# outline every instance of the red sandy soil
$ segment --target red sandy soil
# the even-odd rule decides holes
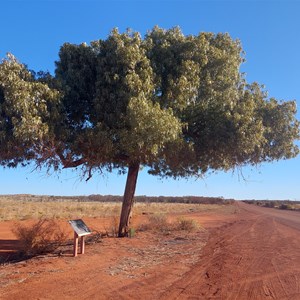
[[[193,213],[186,215],[203,225],[203,229],[189,233],[180,231],[163,234],[156,234],[150,231],[138,232],[134,238],[104,238],[100,243],[86,244],[86,253],[72,258],[72,245],[60,255],[48,255],[13,264],[3,264],[0,268],[0,299],[41,299],[174,299],[234,299],[238,300],[251,299],[300,299],[300,213],[259,207],[242,203],[236,203],[235,214],[223,213],[214,214],[202,213]],[[10,230],[13,222],[1,222],[0,227],[0,250],[3,256],[18,246]],[[85,219],[86,223],[93,228],[101,228],[104,220],[96,219]]]

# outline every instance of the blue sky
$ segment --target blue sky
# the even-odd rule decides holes
[[[241,70],[246,73],[248,82],[256,81],[265,84],[270,96],[285,100],[296,99],[300,108],[300,41],[299,37],[300,25],[300,2],[285,0],[279,1],[231,0],[191,1],[187,0],[175,1],[168,0],[152,1],[141,0],[131,1],[79,1],[45,1],[0,1],[0,57],[3,58],[7,52],[13,53],[19,60],[35,70],[47,70],[53,72],[59,49],[64,42],[77,43],[106,38],[112,28],[118,27],[120,31],[131,28],[144,34],[155,25],[165,28],[180,26],[185,34],[196,34],[201,31],[220,32],[227,32],[234,38],[240,39],[246,54],[246,61]],[[147,174],[144,169],[139,175],[136,194],[141,195],[179,195],[222,196],[226,198],[245,199],[283,199],[300,200],[299,178],[300,156],[291,160],[264,164],[256,168],[244,168],[241,175],[238,171],[213,174],[202,180],[161,180]],[[22,193],[56,195],[123,194],[126,177],[109,174],[103,176],[95,176],[87,183],[79,178],[76,172],[64,171],[60,174],[47,175],[43,170],[39,172],[28,168],[14,170],[0,169],[1,184],[0,194],[13,194]]]

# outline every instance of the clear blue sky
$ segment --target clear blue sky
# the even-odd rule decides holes
[[[64,42],[77,43],[106,38],[112,28],[117,26],[121,32],[129,27],[144,34],[155,25],[166,28],[179,25],[185,34],[196,34],[201,31],[220,32],[227,32],[234,38],[240,39],[246,54],[246,62],[241,69],[247,73],[247,80],[265,84],[270,96],[285,100],[296,99],[300,108],[300,41],[299,37],[300,27],[300,2],[287,0],[277,1],[237,1],[206,1],[172,0],[148,1],[144,0],[130,1],[66,1],[23,1],[1,1],[0,34],[0,57],[3,58],[7,52],[12,52],[20,61],[25,63],[32,69],[53,71],[59,48]],[[142,171],[139,176],[136,195],[179,195],[225,196],[225,198],[246,199],[285,199],[300,200],[300,157],[291,160],[264,164],[257,168],[243,168],[243,179],[238,172],[220,173],[211,175],[203,180],[160,180]],[[23,193],[57,195],[123,194],[126,176],[109,175],[93,177],[88,183],[79,180],[77,172],[64,171],[58,175],[47,176],[44,171],[33,173],[31,168],[14,170],[0,169],[1,182],[0,187],[0,194],[10,194]]]

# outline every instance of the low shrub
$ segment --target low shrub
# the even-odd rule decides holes
[[[275,206],[275,205],[274,201],[267,201],[264,203],[264,207],[274,208]]]
[[[169,222],[166,214],[154,214],[148,216],[148,221],[147,223],[140,226],[139,230],[151,230],[156,232],[167,233],[173,231],[186,231],[190,232],[199,229],[199,226],[195,220],[182,217],[173,222]]]
[[[148,216],[148,222],[145,224],[140,225],[139,228],[140,231],[144,231],[151,230],[157,232],[167,232],[171,230],[172,229],[172,225],[169,221],[168,223],[167,216],[164,214],[153,214]]]
[[[40,219],[31,225],[24,225],[21,223],[16,223],[14,229],[12,230],[20,242],[20,246],[19,253],[21,257],[31,257],[42,254],[49,253],[53,252],[66,241],[67,237],[66,233],[61,229],[57,222],[53,219]]]
[[[160,229],[164,228],[169,227],[170,224],[169,223],[167,220],[167,219],[166,215],[162,214],[152,214],[154,215],[149,215],[149,217],[148,217],[150,225],[152,229]]]
[[[190,232],[199,229],[199,225],[195,220],[191,219],[183,218],[179,218],[177,221],[175,228],[178,230],[186,231]]]
[[[292,210],[293,209],[292,205],[284,203],[280,204],[279,208],[285,210]]]

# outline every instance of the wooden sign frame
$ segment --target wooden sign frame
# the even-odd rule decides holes
[[[80,250],[80,254],[84,254],[85,250],[85,236],[91,234],[92,232],[84,222],[82,219],[77,219],[75,220],[69,220],[68,223],[70,224],[74,231],[74,240],[73,255],[75,258],[78,254],[78,240],[80,236],[80,243],[81,245]]]

